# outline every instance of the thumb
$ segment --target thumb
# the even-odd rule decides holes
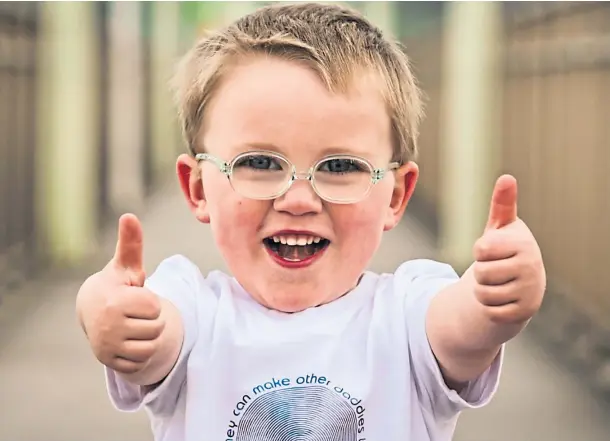
[[[126,270],[131,274],[130,281],[137,285],[143,285],[144,281],[143,254],[143,237],[142,228],[140,222],[136,216],[131,214],[125,214],[119,219],[118,234],[118,239],[114,259],[115,266],[122,270]]]
[[[493,193],[491,202],[489,215],[486,230],[493,229],[499,229],[517,220],[517,181],[512,175],[502,175],[496,182]]]

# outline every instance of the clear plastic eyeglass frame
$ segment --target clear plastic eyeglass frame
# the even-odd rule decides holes
[[[374,168],[372,164],[367,160],[360,157],[349,155],[337,155],[327,156],[319,160],[306,172],[297,172],[296,167],[284,156],[274,152],[266,151],[248,151],[238,155],[229,162],[223,160],[207,153],[201,153],[194,155],[197,162],[207,161],[215,164],[218,168],[228,179],[234,191],[244,196],[252,199],[265,200],[274,199],[280,197],[288,191],[296,180],[305,180],[310,182],[315,193],[322,199],[328,202],[339,204],[350,204],[355,203],[367,197],[374,185],[383,179],[388,172],[398,169],[400,166],[400,162],[392,162],[385,168]],[[285,185],[280,191],[265,197],[254,197],[245,195],[235,189],[232,181],[233,169],[234,165],[241,159],[252,155],[263,155],[273,157],[283,161],[291,167],[291,174]],[[367,189],[360,197],[349,200],[341,200],[328,198],[322,194],[316,186],[314,173],[322,162],[334,159],[352,159],[368,166],[371,175],[370,184]]]

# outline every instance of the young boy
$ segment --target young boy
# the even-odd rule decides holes
[[[248,440],[264,441],[287,440],[451,440],[459,411],[488,404],[498,384],[504,344],[518,334],[541,305],[546,276],[537,242],[516,213],[516,181],[508,175],[499,179],[494,190],[487,228],[474,247],[475,262],[460,279],[448,265],[424,260],[405,262],[392,274],[377,275],[365,270],[386,231],[398,225],[419,176],[414,158],[421,107],[420,96],[405,55],[362,16],[341,7],[317,4],[267,6],[198,43],[181,64],[177,85],[181,121],[191,154],[178,158],[178,180],[190,208],[199,222],[210,223],[216,242],[234,277],[216,271],[204,276],[195,265],[180,255],[164,260],[147,281],[142,266],[142,230],[135,216],[121,217],[116,254],[107,267],[84,282],[77,299],[77,313],[97,358],[105,365],[110,398],[119,410],[132,411],[144,406],[148,410],[156,440]]]

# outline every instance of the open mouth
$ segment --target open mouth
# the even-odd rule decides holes
[[[287,235],[271,236],[263,240],[264,245],[273,256],[287,262],[302,262],[310,260],[328,247],[330,241],[324,238],[320,237],[305,235],[292,235]]]

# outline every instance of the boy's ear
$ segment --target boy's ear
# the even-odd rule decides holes
[[[413,162],[408,162],[395,171],[395,184],[390,205],[388,208],[386,220],[384,226],[384,231],[391,230],[399,223],[403,216],[408,203],[412,196],[419,176],[419,170],[417,164]]]
[[[181,154],[177,160],[176,169],[180,186],[189,207],[199,221],[203,223],[209,223],[210,219],[201,176],[200,168],[196,160],[192,156],[185,154]]]

